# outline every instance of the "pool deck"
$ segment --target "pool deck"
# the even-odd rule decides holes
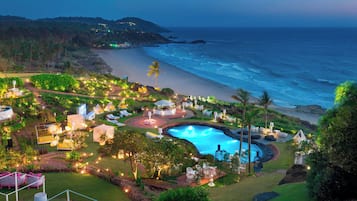
[[[164,126],[169,123],[169,121],[173,119],[186,118],[190,118],[194,116],[193,112],[191,110],[187,110],[183,111],[181,109],[177,109],[175,115],[159,116],[161,115],[153,115],[151,119],[153,121],[151,122],[148,121],[149,119],[147,115],[139,116],[131,118],[125,121],[125,125],[126,124],[129,126],[141,128],[156,128]]]

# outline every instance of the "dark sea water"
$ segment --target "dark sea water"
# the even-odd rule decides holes
[[[332,108],[334,99],[334,91],[337,85],[347,80],[357,81],[357,29],[349,28],[341,28],[337,29],[329,28],[174,28],[168,35],[178,37],[174,40],[184,40],[188,41],[200,39],[207,40],[207,44],[167,44],[156,47],[148,47],[144,50],[153,57],[194,74],[228,86],[234,89],[243,88],[247,90],[257,97],[261,96],[263,90],[267,90],[276,105],[291,107],[295,105],[307,105],[316,104],[326,108]]]

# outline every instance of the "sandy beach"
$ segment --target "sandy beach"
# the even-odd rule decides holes
[[[175,66],[159,61],[161,71],[158,80],[158,84],[160,88],[172,88],[176,93],[181,94],[199,96],[214,96],[218,99],[226,101],[235,101],[230,97],[235,94],[236,90],[212,81],[197,76],[177,68]],[[147,77],[148,67],[155,59],[145,54],[144,50],[140,48],[132,48],[134,49],[102,50],[92,50],[96,53],[110,66],[112,67],[112,74],[122,78],[127,76],[129,81],[143,83],[141,84],[154,86],[155,81],[153,77]],[[320,115],[307,113],[298,112],[293,108],[285,108],[273,105],[271,108],[287,115],[296,117],[308,121],[313,124],[317,124]]]

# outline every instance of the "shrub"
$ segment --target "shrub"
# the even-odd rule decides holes
[[[78,81],[73,78],[72,76],[65,74],[39,74],[41,75],[36,75],[31,77],[31,80],[36,87],[39,88],[48,90],[63,91],[70,92],[79,87],[79,85]]]
[[[165,192],[161,193],[159,197],[155,200],[158,201],[176,201],[180,200],[189,201],[208,201],[208,193],[205,189],[198,187],[194,188],[188,187],[183,188],[171,189]]]
[[[170,88],[163,88],[161,91],[164,95],[169,96],[175,95],[174,94],[174,90],[173,90]]]

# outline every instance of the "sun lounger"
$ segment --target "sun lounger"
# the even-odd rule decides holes
[[[40,144],[45,144],[50,143],[56,139],[51,135],[47,135],[45,136],[39,136],[37,139],[37,143]]]
[[[74,150],[74,141],[71,139],[64,139],[63,141],[58,143],[57,148],[57,150],[65,150],[69,151]]]
[[[118,126],[118,127],[122,127],[127,125],[126,124],[119,122],[116,120],[112,120],[107,118],[106,120],[109,122],[114,124]]]
[[[116,116],[112,114],[110,114],[106,115],[106,117],[107,119],[116,120],[120,118],[120,116]]]
[[[26,180],[26,174],[18,173],[5,173],[1,175],[0,176],[0,187],[8,187],[10,189],[11,187],[15,187],[15,174],[17,174],[17,185],[20,186],[24,184]]]
[[[36,174],[32,173],[30,173],[26,175],[26,183],[30,185],[29,188],[37,188],[37,189],[41,186],[43,185],[44,181],[44,176],[40,173]]]
[[[132,115],[132,113],[130,113],[126,110],[124,110],[120,111],[121,118],[122,117],[126,117]]]
[[[92,111],[88,113],[85,117],[86,120],[94,120],[95,116],[95,113],[96,112]]]

